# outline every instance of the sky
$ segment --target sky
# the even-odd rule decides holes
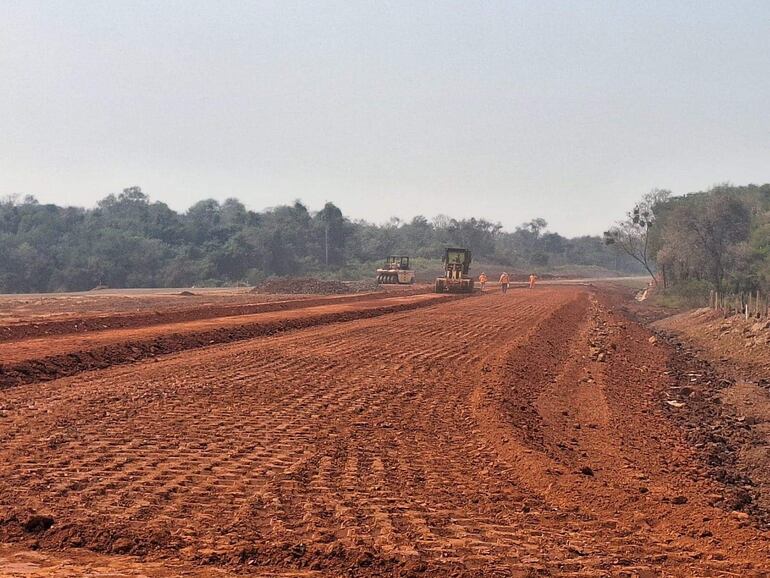
[[[33,194],[42,202],[91,207],[106,195],[137,184],[154,199],[182,211],[200,199],[237,197],[254,211],[300,199],[314,211],[332,200],[351,218],[380,222],[417,215],[488,218],[510,229],[535,217],[545,217],[551,229],[566,235],[599,234],[653,187],[681,193],[705,189],[717,183],[758,184],[770,182],[770,1],[488,1],[473,2],[305,1],[68,1],[0,0],[0,195]]]

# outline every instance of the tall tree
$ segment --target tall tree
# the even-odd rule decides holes
[[[316,218],[320,225],[322,232],[322,239],[324,262],[326,266],[332,265],[337,266],[342,265],[344,256],[345,234],[345,221],[340,209],[330,202],[327,202],[322,210],[316,214]]]
[[[699,248],[706,257],[705,264],[711,283],[716,290],[721,290],[725,276],[727,262],[730,257],[729,249],[734,245],[748,240],[750,233],[751,213],[747,204],[727,192],[720,191],[708,196],[702,204],[694,206],[692,210],[685,213],[679,224],[692,232]]]
[[[653,269],[654,265],[651,253],[651,230],[655,223],[655,207],[669,198],[670,191],[655,189],[645,195],[641,199],[627,215],[625,219],[621,221],[604,233],[605,244],[612,246],[641,264],[652,279],[653,283],[657,284],[657,279]]]

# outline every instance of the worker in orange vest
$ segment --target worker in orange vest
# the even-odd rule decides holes
[[[500,282],[501,290],[504,295],[507,291],[510,280],[507,272],[503,272],[500,277],[499,284]]]
[[[487,284],[488,278],[484,272],[482,272],[479,277],[479,281],[481,289],[481,291],[484,291],[485,286],[486,282]]]
[[[529,277],[529,288],[532,289],[534,288],[537,280],[537,276],[533,273],[531,273]]]

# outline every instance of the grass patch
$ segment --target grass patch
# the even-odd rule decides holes
[[[688,281],[680,283],[673,287],[658,291],[652,296],[651,301],[652,304],[667,308],[680,310],[689,309],[693,309],[707,306],[710,286],[706,281]]]

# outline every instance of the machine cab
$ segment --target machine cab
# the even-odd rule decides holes
[[[409,270],[410,260],[409,256],[402,256],[395,255],[387,257],[385,264],[384,269],[395,270]]]

